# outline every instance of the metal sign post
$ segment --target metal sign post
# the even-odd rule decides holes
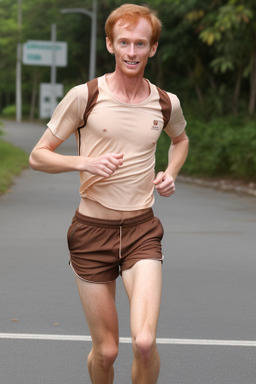
[[[19,42],[17,46],[17,51],[16,72],[16,120],[17,122],[21,122],[22,116],[22,94],[21,85],[22,67],[21,63],[22,53],[22,46],[20,42]],[[18,0],[18,25],[20,29],[22,25],[22,0]]]
[[[82,8],[75,8],[61,9],[61,13],[65,14],[70,13],[81,13],[86,15],[90,17],[91,19],[91,33],[90,54],[89,75],[89,80],[93,79],[95,77],[96,69],[96,53],[97,31],[97,0],[92,0],[92,11]]]
[[[56,102],[55,86],[56,84],[56,24],[52,24],[51,28],[51,32],[52,52],[52,56],[51,75],[51,114],[53,113],[57,103]]]

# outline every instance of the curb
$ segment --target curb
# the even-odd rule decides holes
[[[178,180],[184,183],[193,184],[198,185],[204,187],[220,189],[220,190],[228,192],[234,192],[242,194],[245,194],[256,197],[256,183],[252,182],[246,183],[244,181],[230,180],[227,179],[213,180],[196,178],[184,176],[179,175],[181,176],[178,176]]]

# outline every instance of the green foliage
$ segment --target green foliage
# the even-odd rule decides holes
[[[2,110],[1,115],[2,117],[7,118],[15,118],[16,116],[16,105],[9,105]],[[23,103],[22,110],[23,116],[28,116],[29,112],[29,108],[31,108],[27,105],[24,105]]]
[[[0,194],[4,194],[11,184],[14,176],[19,175],[22,170],[28,166],[28,154],[21,150],[21,149],[14,146],[4,141],[0,140]]]
[[[163,23],[163,29],[156,57],[150,59],[145,76],[165,89],[178,94],[185,106],[195,105],[194,99],[201,108],[196,107],[201,117],[200,108],[203,112],[212,109],[210,116],[221,116],[227,113],[237,113],[248,110],[251,115],[255,110],[254,92],[256,81],[256,73],[253,69],[256,65],[255,41],[256,31],[256,0],[186,0],[147,0],[147,4],[156,10]],[[82,14],[60,14],[61,8],[83,8],[91,11],[92,0],[73,0],[71,5],[69,0],[27,0],[22,2],[22,29],[17,24],[18,2],[11,0],[0,0],[0,110],[15,103],[15,75],[17,42],[22,43],[30,39],[49,40],[51,33],[51,23],[57,23],[57,40],[68,42],[68,68],[57,68],[57,81],[64,84],[65,90],[88,80],[91,21],[90,17]],[[106,18],[113,9],[125,2],[121,0],[98,0],[97,31],[97,76],[114,70],[114,58],[106,52],[104,25]],[[37,106],[39,97],[39,83],[50,82],[50,68],[22,65],[22,92],[23,104],[32,105],[32,94],[36,94]],[[142,5],[143,1],[131,1]]]
[[[250,60],[250,40],[244,41],[245,38],[248,34],[252,25],[253,14],[253,10],[242,4],[238,5],[231,1],[228,3],[215,8],[212,12],[215,16],[214,22],[208,15],[203,19],[203,29],[199,36],[207,45],[214,46],[216,53],[215,58],[212,60],[211,65],[215,71],[219,71],[224,74],[227,71],[234,71],[236,65],[243,65]]]
[[[2,111],[1,115],[6,118],[6,117],[8,118],[12,117],[13,119],[16,115],[16,106],[14,105],[10,105],[6,107],[2,110]]]
[[[249,120],[244,117],[240,117],[228,116],[224,118],[217,118],[207,122],[207,121],[200,120],[187,116],[188,125],[186,130],[190,141],[190,145],[188,157],[183,167],[181,172],[187,175],[201,177],[208,177],[229,176],[235,179],[252,180],[256,180],[256,137],[255,120]],[[168,160],[168,152],[170,141],[167,135],[163,132],[159,139],[156,154],[156,171],[164,170],[167,166]]]
[[[185,174],[196,176],[212,177],[213,176],[230,176],[234,178],[238,178],[248,180],[256,180],[256,137],[255,120],[248,121],[247,118],[230,116],[223,118],[218,118],[207,122],[188,118],[187,132],[190,142],[190,146],[188,158],[182,170]]]
[[[1,0],[0,5],[0,83],[1,85],[0,96],[2,92],[9,93],[15,93],[15,63],[17,42],[18,42],[19,31],[17,23],[16,4],[15,5],[9,0]]]
[[[162,171],[166,169],[168,162],[168,152],[170,145],[170,139],[166,134],[165,132],[162,132],[159,139],[157,143],[156,158],[156,172]]]

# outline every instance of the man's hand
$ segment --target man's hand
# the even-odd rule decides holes
[[[123,154],[109,153],[111,154],[102,155],[98,157],[93,158],[87,157],[86,160],[86,166],[84,170],[88,171],[89,172],[94,175],[100,175],[98,176],[108,177],[112,175],[116,170],[120,166],[123,164]]]
[[[152,184],[154,184],[156,189],[161,196],[168,197],[173,194],[174,194],[175,190],[175,185],[174,178],[166,172],[159,172],[156,177]]]

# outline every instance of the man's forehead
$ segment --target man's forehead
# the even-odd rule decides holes
[[[114,27],[114,32],[120,33],[128,31],[132,31],[136,29],[138,29],[140,33],[142,33],[151,36],[152,32],[152,28],[150,22],[146,19],[142,17],[140,17],[136,20],[131,20],[121,19],[117,21]]]

